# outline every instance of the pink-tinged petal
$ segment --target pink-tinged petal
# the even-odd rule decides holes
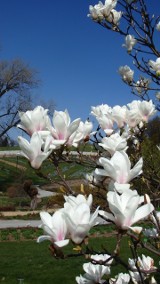
[[[137,176],[141,174],[142,172],[143,163],[143,159],[141,157],[140,159],[133,168],[134,169],[131,169],[129,174],[129,178],[128,182],[133,179]]]
[[[57,241],[53,243],[58,247],[62,247],[68,245],[69,241],[69,239],[64,239],[66,240]]]
[[[55,111],[55,113],[53,119],[53,124],[56,131],[60,140],[62,139],[62,140],[66,139],[67,130],[67,126],[66,122],[67,123],[64,118],[63,114],[60,112]]]
[[[146,204],[142,206],[137,209],[132,220],[133,223],[131,224],[133,224],[139,221],[140,220],[144,219],[145,218],[154,210],[154,206],[150,203],[148,204]]]
[[[53,241],[53,240],[50,236],[46,235],[41,235],[43,236],[39,236],[37,239],[37,243],[39,243],[43,241],[50,240],[48,241]]]

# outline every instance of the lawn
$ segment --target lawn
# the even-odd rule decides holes
[[[75,284],[75,277],[81,273],[83,274],[82,264],[88,261],[81,257],[74,257],[66,259],[56,259],[52,257],[48,248],[49,244],[48,242],[44,242],[40,244],[37,244],[36,241],[25,241],[21,242],[19,241],[17,242],[1,242],[0,245],[1,256],[0,259],[0,282],[6,284],[17,284],[20,278],[24,279],[24,284],[61,284],[59,283]],[[102,237],[98,238],[91,238],[89,245],[91,247],[93,246],[98,251],[105,247],[107,250],[112,251],[115,246],[115,238],[107,238]],[[128,257],[132,257],[128,246],[128,242],[125,238],[122,242],[121,251],[120,253],[127,262]],[[119,265],[112,268],[112,275],[114,275],[125,270]],[[65,249],[65,253],[73,253],[73,248],[71,245]]]

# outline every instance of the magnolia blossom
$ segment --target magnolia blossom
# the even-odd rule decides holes
[[[98,117],[97,116],[97,121],[98,121],[101,127],[107,135],[109,135],[113,133],[114,122],[113,121],[112,117],[109,115],[106,114],[102,115]]]
[[[134,71],[130,69],[130,67],[126,65],[125,66],[121,66],[119,69],[119,73],[121,76],[123,80],[124,82],[125,80],[125,82],[130,84],[133,80]]]
[[[160,31],[160,21],[159,21],[156,26],[157,31]]]
[[[151,69],[156,72],[156,75],[159,76],[160,74],[160,57],[156,59],[156,61],[151,60],[150,59],[148,63]]]
[[[86,16],[91,17],[91,19],[95,21],[95,22],[99,22],[103,20],[104,18],[104,16],[101,12],[102,7],[103,9],[103,4],[100,0],[99,3],[94,6],[90,5],[89,6],[89,12],[91,13]]]
[[[84,202],[79,203],[79,201],[77,204],[73,202],[67,201],[64,205],[64,213],[66,217],[67,225],[69,230],[70,236],[73,242],[77,244],[80,244],[84,239],[87,235],[91,227],[92,227],[97,224],[98,209],[92,214],[91,215],[90,204],[88,205],[86,201]]]
[[[114,133],[116,134],[113,134],[109,137],[104,137],[99,145],[102,147],[112,155],[117,151],[119,151],[126,150],[127,148],[127,143],[126,139],[121,137],[118,133]]]
[[[139,205],[141,202],[141,198],[137,193],[136,191],[130,191],[132,190],[124,192],[120,196],[118,193],[114,192],[111,191],[107,193],[107,199],[109,207],[111,213],[100,210],[99,209],[99,214],[105,218],[107,220],[109,220],[116,224],[117,227],[123,230],[134,229],[132,226],[135,223],[147,217],[154,209],[153,205],[150,203],[143,205],[139,207]],[[138,230],[137,226],[136,228],[136,232]]]
[[[91,108],[91,114],[95,116],[96,118],[100,117],[105,114],[107,115],[111,115],[112,113],[112,108],[106,104],[102,104],[95,107],[93,105]]]
[[[103,6],[102,8],[101,6],[101,12],[104,16],[106,19],[108,17],[113,9],[117,4],[117,0],[105,0],[105,2]]]
[[[125,38],[125,44],[121,45],[127,49],[128,53],[130,53],[135,45],[137,41],[134,37],[135,36],[129,35],[128,34]]]
[[[127,104],[127,105],[129,109],[127,112],[127,121],[130,125],[131,126],[136,126],[136,124],[140,123],[140,121],[148,122],[149,118],[155,114],[156,112],[155,106],[152,101],[153,100],[147,101],[133,100],[131,103]]]
[[[109,16],[106,17],[106,21],[107,21],[114,24],[114,25],[118,25],[120,20],[122,16],[122,12],[120,10],[119,12],[114,9],[112,9],[109,15]]]
[[[126,273],[119,273],[115,278],[111,278],[109,281],[109,284],[128,284],[130,280],[130,275]]]
[[[24,138],[20,136],[18,138],[18,142],[20,147],[22,151],[24,156],[29,160],[32,167],[36,169],[40,168],[41,165],[44,160],[48,158],[48,156],[52,153],[50,152],[52,151],[47,149],[49,148],[45,147],[44,142],[38,132],[34,132],[32,136],[31,135],[30,143]],[[45,150],[43,151],[42,152],[42,148],[43,146]]]
[[[75,207],[80,204],[83,203],[85,203],[91,208],[93,200],[93,197],[91,193],[88,197],[88,198],[81,194],[78,194],[75,198],[75,196],[68,195],[70,196],[64,196],[65,201],[69,204],[70,204],[71,207]]]
[[[21,128],[31,136],[34,132],[43,131],[41,130],[46,130],[48,126],[50,123],[48,115],[47,116],[48,109],[44,109],[42,106],[38,106],[33,110],[25,112],[19,112],[19,116],[21,121],[21,123],[16,126],[20,128]]]
[[[131,170],[131,164],[127,154],[123,151],[120,152],[118,151],[117,150],[110,160],[106,158],[102,157],[99,159],[99,163],[103,168],[104,169],[98,168],[95,171],[95,173],[100,175],[102,176],[106,176],[110,177],[116,182],[121,184],[125,184],[128,183],[134,178],[142,173],[142,169],[143,161],[141,157],[139,160],[133,168]]]
[[[82,276],[81,274],[80,277],[76,277],[76,280],[78,284],[83,284],[85,283],[90,284],[94,284],[98,283],[101,284],[105,282],[105,280],[102,280],[102,278],[105,274],[109,274],[110,272],[110,268],[106,266],[97,264],[96,265],[91,263],[84,263],[83,266],[84,271],[87,272]]]
[[[148,101],[143,101],[139,102],[139,111],[142,121],[147,122],[148,122],[149,118],[155,114],[156,112],[155,106],[152,101],[152,100]]]
[[[146,272],[150,272],[150,270],[154,270],[157,268],[154,266],[154,262],[153,258],[149,257],[151,256],[146,256],[142,254],[142,257],[140,257],[142,258],[138,257],[138,265],[140,269],[145,271]],[[134,259],[130,259],[129,257],[128,262],[129,264],[132,269],[136,269],[136,261]]]
[[[105,133],[109,135],[113,132],[113,128],[114,124],[112,117],[112,108],[110,107],[106,104],[101,104],[103,105],[98,105],[97,107],[93,107],[92,105],[91,110],[92,108],[91,114],[95,116],[100,126],[105,132]]]
[[[117,123],[118,127],[120,128],[124,127],[126,120],[126,112],[127,108],[126,106],[122,106],[122,107],[118,105],[117,105],[113,107],[112,110],[112,116],[113,120]]]
[[[144,279],[145,281],[146,277],[144,273],[141,273],[141,276],[140,278],[140,276],[139,272],[136,271],[132,272],[134,271],[130,271],[130,274],[133,284],[137,284],[141,283],[141,278],[142,276],[143,281]]]
[[[56,211],[52,216],[47,212],[41,212],[40,215],[42,223],[41,227],[43,228],[46,235],[41,235],[43,236],[38,237],[37,242],[40,242],[45,240],[49,240],[55,245],[59,247],[62,247],[68,244],[69,242],[69,240],[65,238],[67,234],[67,225],[65,220],[64,215],[62,210],[58,210],[60,211]]]
[[[67,143],[68,145],[70,144],[74,146],[75,147],[77,147],[78,146],[80,141],[85,141],[89,140],[89,138],[92,133],[91,133],[93,126],[92,122],[87,121],[83,122],[81,120],[78,128],[76,132],[71,135]]]
[[[77,142],[77,136],[76,138],[78,128],[80,123],[80,119],[75,119],[72,123],[69,114],[67,110],[63,111],[54,111],[53,118],[53,127],[50,125],[48,133],[44,133],[48,135],[51,134],[50,144],[50,148],[51,148],[55,149],[58,145],[67,144],[72,145],[74,142],[75,137],[76,139],[76,144]],[[83,137],[83,135],[81,133],[79,136],[79,142]]]
[[[91,255],[91,257],[92,263],[96,264],[97,262],[101,262],[105,265],[106,263],[106,265],[110,265],[113,261],[113,259],[110,255],[106,254],[97,254],[95,255]]]
[[[116,5],[117,4],[117,0],[106,0],[104,4],[100,1],[99,2],[99,3],[94,6],[90,5],[89,8],[89,9],[90,14],[87,15],[93,19],[91,20],[97,21],[95,22],[101,21],[108,18],[112,10]]]

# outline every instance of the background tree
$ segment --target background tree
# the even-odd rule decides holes
[[[104,3],[100,2],[94,6],[90,5],[89,9],[91,14],[87,15],[98,24],[107,29],[117,33],[124,38],[124,42],[123,47],[125,47],[130,57],[132,57],[134,66],[132,71],[129,66],[125,65],[118,68],[123,81],[131,87],[133,94],[144,100],[152,99],[156,105],[157,109],[160,110],[160,78],[159,80],[160,72],[160,51],[158,38],[160,31],[160,16],[156,16],[156,12],[159,12],[159,10],[153,12],[153,5],[157,6],[157,1],[152,1],[138,0],[111,0]],[[138,79],[133,78],[135,69],[139,71]]]
[[[34,88],[38,86],[39,82],[37,78],[37,72],[31,68],[20,59],[16,59],[12,61],[0,61],[0,100],[1,104],[0,105],[0,138],[7,134],[7,132],[19,122],[18,111],[25,111],[31,108],[33,100],[30,91]]]

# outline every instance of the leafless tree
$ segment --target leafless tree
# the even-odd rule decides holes
[[[0,64],[0,103],[1,101],[0,108],[0,137],[5,136],[12,127],[16,126],[19,121],[18,115],[18,111],[26,111],[32,107],[32,102],[31,89],[32,89],[38,86],[39,82],[37,78],[37,72],[24,63],[21,59],[16,59],[12,61],[1,61]]]

